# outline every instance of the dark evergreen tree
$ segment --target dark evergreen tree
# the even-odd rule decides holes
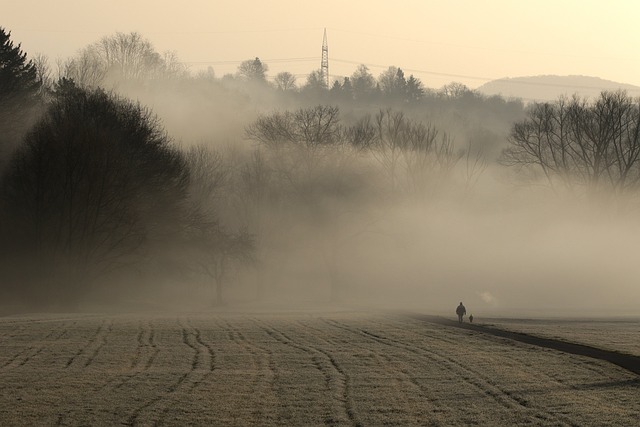
[[[416,78],[411,74],[408,80],[407,78],[406,85],[406,95],[408,103],[418,102],[424,97],[425,91],[424,87],[420,79]]]
[[[16,47],[11,39],[9,32],[0,27],[0,169],[10,152],[14,149],[22,135],[29,125],[33,110],[37,103],[37,98],[41,84],[36,67],[33,62],[27,59],[26,53],[22,52],[19,43]]]
[[[22,52],[20,45],[14,46],[9,34],[11,33],[0,27],[0,102],[5,102],[22,96],[33,97],[38,92],[40,85],[36,68],[32,61],[28,60],[26,53]]]

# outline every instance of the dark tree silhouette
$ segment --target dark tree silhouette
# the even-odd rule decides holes
[[[27,60],[26,53],[22,52],[19,44],[15,47],[10,38],[10,32],[7,32],[4,28],[0,27],[0,99],[4,100],[26,95],[31,96],[35,95],[38,91],[40,87],[37,70],[32,61]]]
[[[86,90],[78,88],[71,82],[64,80],[57,87],[54,100],[45,115],[27,135],[24,143],[12,158],[2,182],[7,219],[12,225],[11,241],[21,250],[26,260],[34,265],[35,281],[40,289],[55,286],[54,280],[64,276],[68,287],[78,287],[77,292],[93,278],[128,262],[145,247],[169,237],[183,217],[183,200],[186,194],[188,179],[187,165],[181,154],[170,146],[169,139],[154,116],[140,106],[100,90]]]
[[[12,41],[10,35],[4,28],[0,27],[0,168],[3,164],[2,159],[7,157],[16,145],[18,140],[31,122],[30,117],[33,113],[33,107],[37,104],[41,83],[37,69],[32,61],[27,59],[27,55],[21,49],[19,43],[16,47]]]

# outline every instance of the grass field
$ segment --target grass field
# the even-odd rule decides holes
[[[202,313],[151,315],[63,315],[15,316],[0,318],[0,425],[314,425],[538,425],[569,426],[638,425],[640,418],[640,377],[609,363],[397,315],[365,312],[338,311],[278,314],[262,313]]]

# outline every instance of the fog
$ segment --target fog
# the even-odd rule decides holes
[[[559,200],[555,195],[521,195],[500,182],[490,182],[485,193],[470,200],[444,198],[433,202],[397,202],[390,206],[374,206],[378,220],[364,226],[359,220],[338,218],[325,227],[316,228],[313,223],[296,224],[299,231],[293,233],[285,253],[267,254],[264,261],[267,266],[281,265],[269,284],[278,295],[272,299],[330,301],[331,274],[323,257],[334,256],[339,283],[339,301],[385,308],[402,308],[450,315],[459,301],[464,301],[468,311],[476,316],[506,315],[513,316],[556,316],[637,315],[635,303],[639,294],[635,281],[640,268],[633,261],[638,225],[634,218],[592,202]],[[326,241],[333,232],[346,237],[335,246]]]
[[[421,307],[439,312],[452,300],[460,299],[475,316],[488,314],[589,316],[596,314],[636,314],[634,304],[639,293],[633,279],[638,273],[638,267],[632,262],[633,246],[638,228],[633,219],[622,215],[611,215],[606,208],[582,201],[566,202],[551,196],[542,197],[538,195],[525,198],[499,187],[493,189],[494,193],[474,200],[444,203],[434,208],[422,206],[394,211],[397,228],[392,231],[394,239],[378,246],[392,248],[395,254],[386,262],[386,253],[373,253],[374,265],[386,266],[376,273],[378,286],[373,286],[383,302],[399,301],[417,309]]]
[[[115,177],[113,182],[131,192],[131,198],[117,198],[117,203],[132,203],[131,218],[99,233],[128,233],[140,226],[134,245],[117,253],[117,263],[107,257],[86,260],[104,244],[72,236],[63,244],[42,239],[18,253],[4,244],[1,264],[6,278],[1,297],[14,310],[120,309],[125,310],[202,310],[214,307],[272,307],[291,309],[313,305],[405,309],[450,315],[461,300],[476,318],[495,316],[638,316],[640,266],[633,260],[640,233],[638,187],[616,192],[605,186],[593,192],[583,185],[560,186],[499,161],[514,123],[524,120],[528,111],[521,101],[484,97],[459,84],[443,88],[423,88],[419,99],[407,100],[373,87],[366,97],[302,83],[285,92],[266,81],[253,81],[242,75],[220,77],[184,70],[172,76],[126,79],[120,74],[89,84],[70,74],[82,92],[105,88],[105,104],[115,95],[155,115],[167,138],[167,153],[180,158],[190,179],[183,186],[169,176],[176,200],[157,187],[156,175],[131,191]],[[1,231],[20,246],[32,236],[27,225],[12,215],[23,194],[18,165],[27,164],[29,147],[50,137],[28,132],[32,121],[45,117],[53,106],[36,109],[22,136],[11,156],[3,154],[4,174],[6,225]],[[47,280],[34,279],[29,273],[39,262]],[[76,218],[88,216],[95,205],[88,203]],[[48,223],[42,219],[36,231],[41,234]],[[77,229],[75,219],[69,225],[69,236]]]

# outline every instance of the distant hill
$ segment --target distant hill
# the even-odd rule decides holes
[[[525,101],[543,101],[554,100],[563,94],[571,96],[576,93],[583,97],[595,98],[604,90],[615,90],[622,89],[627,91],[633,97],[640,96],[640,87],[628,84],[614,82],[595,77],[583,76],[569,76],[543,75],[537,76],[510,78],[505,78],[491,81],[480,86],[477,90],[481,93],[488,95],[500,95],[506,98],[521,98]]]

